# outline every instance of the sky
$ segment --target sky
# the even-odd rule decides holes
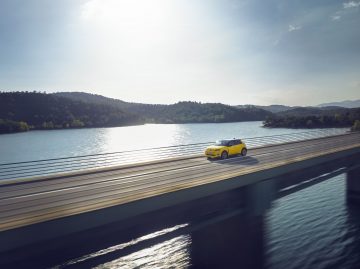
[[[167,104],[183,101],[216,102],[233,105],[249,104],[262,105],[278,104],[303,106],[335,101],[360,99],[360,1],[308,0],[85,0],[0,0],[0,91],[45,91],[49,93],[61,91],[82,91],[133,102]]]

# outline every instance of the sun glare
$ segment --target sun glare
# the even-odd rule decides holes
[[[84,21],[104,26],[115,29],[118,27],[130,27],[139,26],[148,28],[149,27],[166,25],[171,18],[169,12],[170,7],[169,1],[161,0],[154,1],[142,0],[123,0],[119,1],[113,0],[90,0],[83,5],[81,12],[81,17]]]

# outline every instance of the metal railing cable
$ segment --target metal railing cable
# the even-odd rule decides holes
[[[90,189],[92,190],[105,188],[107,192],[115,190],[112,187],[120,186],[122,188],[131,181],[131,186],[137,188],[138,183],[146,179],[143,183],[147,184],[165,180],[164,177],[171,175],[171,180],[183,177],[185,172],[191,170],[195,171],[188,177],[189,181],[192,176],[199,176],[203,178],[204,174],[214,175],[214,165],[216,165],[216,173],[223,174],[229,173],[233,170],[237,172],[244,169],[248,170],[272,162],[288,160],[294,157],[302,156],[307,154],[330,149],[328,140],[316,140],[309,143],[303,143],[295,144],[291,147],[273,147],[255,150],[250,156],[244,157],[238,157],[212,162],[197,162],[191,165],[189,162],[181,166],[180,170],[170,165],[162,164],[162,168],[155,170],[143,171],[144,166],[134,167],[134,173],[130,173],[120,170],[114,171],[111,176],[97,173],[83,177],[77,177],[73,180],[66,183],[67,188],[63,185],[65,181],[54,181],[54,183],[48,182],[46,184],[49,188],[50,184],[52,189],[59,185],[63,189],[77,187],[70,192],[74,191],[80,195],[84,189]],[[359,137],[337,142],[336,147],[348,146],[360,142]],[[15,189],[29,189],[33,193],[37,193],[38,188],[33,186],[21,185]],[[10,192],[2,193],[0,187],[1,199],[8,198],[12,196]],[[40,182],[35,186],[39,187],[44,183]],[[58,194],[51,193],[52,198]],[[37,200],[40,196],[36,198],[31,198],[31,200]]]
[[[149,160],[154,159],[159,159],[171,157],[175,155],[188,155],[194,153],[200,153],[203,147],[211,143],[202,143],[196,144],[175,146],[151,149],[147,149],[139,151],[132,151],[103,154],[88,155],[84,156],[63,158],[47,160],[42,160],[30,162],[7,164],[7,167],[2,167],[2,173],[9,169],[13,170],[15,165],[18,171],[24,170],[25,167],[36,167],[36,171],[43,166],[48,168],[50,167],[59,166],[63,167],[68,162],[67,166],[70,170],[76,166],[81,166],[85,168],[91,166],[95,166],[112,165],[117,162],[126,163],[132,162],[129,158],[135,155],[137,160],[145,159]],[[286,138],[290,135],[276,136],[271,137],[271,144],[283,143],[286,142],[313,138],[315,134],[308,134],[304,133],[299,137],[296,133],[290,139]],[[269,144],[269,139],[265,142],[263,138],[258,139],[254,138],[259,141],[255,144],[253,138],[245,139],[244,140],[248,145],[249,148],[257,146]],[[168,151],[175,148],[178,149],[178,152]],[[107,157],[99,160],[98,155]],[[74,158],[78,161],[74,165]],[[124,155],[128,158],[127,159],[123,159]],[[145,152],[147,155],[140,154]],[[114,154],[118,154],[115,157]]]
[[[266,152],[267,153],[258,153],[255,155],[252,156],[257,157],[264,155],[271,155],[275,156],[283,152],[289,151],[290,150],[294,150],[301,149],[303,150],[310,147],[312,148],[313,147],[323,143],[320,139],[320,142],[314,143],[311,146],[297,145],[287,148],[283,149],[278,149],[276,148],[269,151],[268,149]],[[248,164],[248,158],[243,159],[241,158],[240,160],[235,158],[230,158],[232,159],[229,159],[228,163],[237,162],[241,161],[241,164]],[[195,165],[198,167],[203,166],[203,164],[201,165]],[[188,167],[194,167],[194,165],[189,165]],[[223,160],[220,160],[219,163],[223,162]],[[187,168],[185,167],[187,166],[182,166],[182,168]],[[251,159],[249,163],[253,162]],[[162,168],[162,171],[166,171],[168,170],[163,170]],[[38,174],[41,175],[42,175],[42,173]]]
[[[181,175],[186,170],[191,169],[195,169],[197,174],[211,170],[213,164],[219,165],[215,172],[222,172],[218,169],[225,169],[223,172],[230,171],[229,166],[222,166],[222,164],[237,164],[234,168],[237,170],[239,166],[238,165],[245,165],[245,166],[257,164],[264,161],[270,162],[283,159],[286,154],[286,159],[296,156],[301,156],[310,152],[316,152],[316,150],[326,150],[333,149],[328,145],[329,141],[316,140],[309,143],[294,144],[292,147],[272,147],[264,149],[259,149],[251,154],[251,156],[243,157],[236,157],[224,160],[220,160],[213,162],[196,162],[192,164],[193,160],[181,165],[181,170],[178,170],[176,165],[175,167],[164,163],[156,171],[150,170],[147,171],[143,166],[133,167],[134,171],[129,174],[128,171],[117,170],[109,173],[105,178],[103,173],[99,174],[95,173],[90,176],[85,176],[87,181],[83,181],[83,177],[76,178],[70,182],[72,187],[85,185],[98,184],[106,182],[115,182],[119,180],[122,182],[127,179],[132,179],[140,177],[148,177],[152,175],[154,176],[153,180],[160,177],[165,173],[170,173],[173,177],[177,174]],[[352,145],[354,143],[360,143],[359,137],[348,139],[341,141],[336,144],[337,147]],[[52,184],[47,183],[55,186],[57,181]],[[26,188],[26,185],[21,188]],[[63,184],[60,181],[59,184]]]
[[[87,155],[47,159],[31,161],[7,163],[0,164],[0,179],[6,179],[27,178],[42,175],[47,175],[77,171],[107,167],[131,164],[150,161],[163,160],[171,158],[185,157],[203,154],[206,147],[214,142],[205,142],[203,143],[197,143],[164,147],[142,149],[138,150],[131,150],[119,152],[103,153]],[[246,144],[249,149],[254,148],[306,140],[330,136],[345,134],[347,129],[328,129],[326,130],[310,131],[284,134],[269,136],[244,138],[242,139]]]
[[[115,198],[120,195],[123,197],[127,196],[131,197],[135,192],[144,191],[153,188],[159,188],[184,182],[191,180],[196,180],[204,178],[204,176],[210,176],[214,174],[213,170],[209,169],[211,163],[204,163],[201,168],[197,168],[195,173],[185,176],[183,171],[176,171],[171,174],[171,179],[169,179],[169,174],[163,171],[155,174],[151,177],[147,176],[142,177],[134,176],[129,176],[132,180],[129,182],[120,181],[116,179],[112,179],[109,185],[109,180],[104,184],[99,185],[99,181],[95,186],[91,186],[85,183],[84,188],[75,188],[68,191],[67,194],[72,193],[72,197],[78,198],[83,197],[79,200],[85,201],[94,202],[94,197],[103,197],[104,199]],[[285,148],[270,153],[266,152],[255,155],[257,162],[261,165],[278,161],[283,161],[285,158],[290,160],[297,157],[312,153],[316,150],[329,150],[329,146],[327,142],[319,140],[314,145],[308,144],[301,152],[294,148]],[[234,172],[239,172],[239,165],[248,166],[247,173],[251,170],[252,161],[251,157],[239,157],[218,161],[219,165],[215,171],[219,174]],[[47,201],[46,195],[51,195],[53,204],[49,205],[45,203],[46,208],[51,208],[55,206],[60,206],[68,202],[62,198],[63,193],[59,192],[52,193],[52,192],[40,197],[28,197],[31,201],[40,200]],[[23,209],[26,211],[37,211],[37,209],[31,205],[26,203],[22,203],[18,209]],[[5,209],[0,211],[10,216],[20,213]],[[350,141],[340,141],[338,146],[346,146],[351,145]],[[125,185],[130,185],[132,190],[126,189]],[[8,201],[9,203],[13,204],[17,201]],[[259,169],[254,164],[253,169]],[[359,142],[358,138],[352,140]],[[238,164],[233,166],[230,164]],[[271,154],[276,152],[278,154]]]
[[[84,204],[88,208],[94,209],[107,203],[111,203],[115,200],[119,203],[126,202],[137,197],[140,193],[144,198],[155,190],[165,192],[175,187],[180,190],[183,186],[188,186],[190,181],[194,186],[205,183],[203,182],[214,176],[214,171],[219,176],[223,175],[232,176],[242,173],[248,173],[276,165],[282,165],[284,159],[296,162],[297,158],[329,151],[348,147],[355,143],[360,144],[359,136],[355,136],[349,136],[345,139],[335,137],[324,140],[319,139],[305,143],[295,143],[287,147],[280,146],[261,149],[256,150],[256,154],[245,157],[237,157],[215,162],[216,168],[213,162],[204,162],[203,166],[196,168],[191,168],[185,175],[183,170],[179,169],[170,173],[162,171],[155,173],[150,176],[131,176],[126,180],[121,180],[125,177],[118,178],[102,183],[97,182],[93,185],[85,184],[78,188],[69,188],[66,192],[60,191],[52,191],[42,192],[41,195],[26,195],[18,199],[7,199],[1,200],[0,212],[4,218],[0,222],[0,227],[6,228],[11,226],[13,222],[18,222],[37,223],[40,216],[43,220],[49,220],[57,216],[63,216],[65,211],[82,212]],[[333,147],[329,146],[329,141],[336,142]],[[68,182],[72,185],[72,180]],[[35,187],[32,191],[37,191]]]

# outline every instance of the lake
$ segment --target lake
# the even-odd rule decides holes
[[[264,223],[263,231],[264,249],[259,251],[259,256],[264,268],[282,268],[286,269],[299,268],[359,268],[360,260],[360,216],[358,207],[349,207],[345,201],[345,175],[343,174],[326,181],[290,195],[274,201],[271,207],[263,217]],[[150,124],[126,127],[41,131],[34,131],[23,133],[0,135],[0,163],[24,161],[60,157],[72,156],[165,146],[212,141],[221,138],[230,138],[234,137],[243,138],[300,132],[305,130],[275,129],[261,128],[261,122],[243,122],[241,123],[207,124]],[[190,233],[156,243],[152,245],[120,256],[93,266],[99,268],[198,268],[195,257],[190,255],[194,244],[203,244],[204,250],[210,241],[204,240],[196,243],[194,235]],[[142,238],[134,238],[132,242],[127,242],[94,252],[77,260],[66,261],[57,268],[65,268],[70,266],[87,268],[82,265],[82,261],[113,252],[141,242]],[[223,268],[236,268],[239,256],[231,257],[220,253],[214,258],[224,264]],[[236,235],[236,229],[230,229],[228,224],[220,223],[218,229],[226,239]],[[225,251],[232,252],[237,247],[235,242],[228,242],[225,246]],[[238,223],[234,220],[234,226]]]
[[[136,126],[105,128],[72,129],[66,130],[33,131],[22,133],[6,134],[0,135],[0,163],[5,163],[64,157],[103,153],[167,146],[214,141],[218,139],[229,138],[244,138],[303,132],[309,130],[299,129],[273,128],[262,128],[262,122],[238,122],[236,123],[214,123],[192,124],[148,124]],[[312,129],[315,131],[320,129]]]

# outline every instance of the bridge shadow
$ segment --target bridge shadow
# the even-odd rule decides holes
[[[228,160],[214,159],[216,160],[210,159],[209,161],[213,163],[215,163],[227,165],[243,165],[248,166],[255,165],[259,163],[259,161],[257,158],[250,156],[232,156],[227,159]]]
[[[341,241],[343,246],[346,246],[347,252],[347,257],[349,257],[353,260],[352,264],[356,264],[359,265],[360,263],[360,255],[359,257],[360,249],[360,215],[359,206],[360,204],[354,204],[348,203],[347,206],[347,216],[346,221],[347,225],[349,228],[348,232],[341,237],[340,240]],[[348,244],[349,240],[351,240],[351,245],[347,246],[345,245]],[[357,267],[352,267],[355,268],[359,268]]]
[[[211,224],[199,230],[194,231],[190,234],[191,238],[191,244],[189,245],[191,268],[246,268],[261,269],[265,267],[264,226],[265,226],[263,216],[255,217],[251,217],[242,215],[238,215],[231,218]]]

